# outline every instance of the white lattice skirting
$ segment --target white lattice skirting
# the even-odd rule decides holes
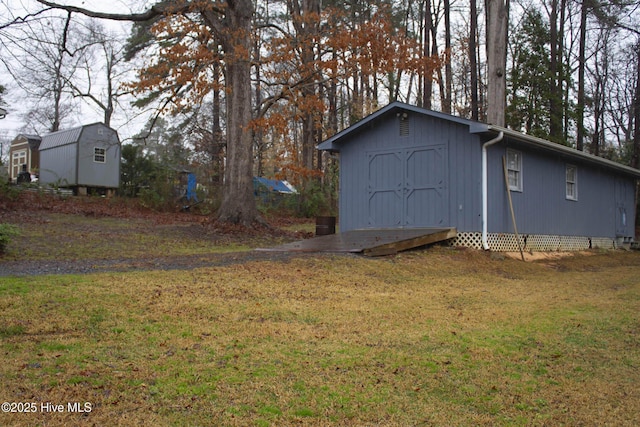
[[[539,251],[573,251],[584,250],[592,248],[612,249],[616,247],[616,242],[610,238],[595,238],[575,236],[528,235],[520,235],[520,240],[524,250]],[[488,233],[488,244],[491,250],[500,252],[519,251],[515,234]],[[482,233],[472,232],[459,232],[456,238],[450,241],[451,246],[459,246],[482,249]]]

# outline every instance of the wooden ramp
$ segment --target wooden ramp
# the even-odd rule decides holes
[[[394,254],[398,252],[438,242],[450,239],[457,236],[456,228],[418,228],[416,229],[378,229],[356,230],[298,241],[271,248],[256,249],[260,251],[309,252],[343,252],[362,253],[368,256],[378,256]]]

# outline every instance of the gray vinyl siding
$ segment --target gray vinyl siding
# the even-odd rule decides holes
[[[480,227],[481,200],[480,195],[480,149],[478,136],[469,134],[467,126],[417,114],[408,114],[408,136],[401,136],[400,117],[394,116],[370,123],[341,148],[340,161],[340,227],[342,231],[371,228],[404,227],[457,227],[459,231],[474,231]],[[425,168],[422,181],[428,181],[428,186],[437,187],[437,190],[428,190],[429,194],[419,200],[402,199],[402,189],[397,188],[399,179],[412,180],[407,174],[413,175],[419,167]],[[384,190],[377,181],[388,183],[379,203],[371,203],[372,185]],[[380,174],[374,181],[370,174],[369,165],[372,158],[376,158]],[[392,165],[398,160],[407,160],[406,169],[401,170],[405,175],[399,177],[400,171]],[[411,186],[418,186],[420,182],[411,182]],[[404,215],[398,223],[396,217]]]
[[[489,148],[489,208],[488,229],[490,233],[513,233],[513,226],[504,181],[502,158],[506,153],[506,146],[522,153],[522,173],[523,185],[522,192],[515,191],[511,192],[518,231],[522,234],[535,234],[598,237],[608,237],[633,236],[633,224],[635,213],[633,188],[634,178],[608,171],[603,168],[581,162],[575,158],[545,153],[514,144],[500,144]],[[566,166],[569,164],[577,167],[578,181],[578,200],[566,199]],[[626,211],[626,227],[620,227],[620,207]]]
[[[64,187],[77,185],[77,144],[67,144],[53,149],[43,150],[40,151],[40,164],[39,181],[43,184],[50,184]]]
[[[345,231],[357,229],[367,228],[368,216],[366,207],[368,202],[367,200],[366,165],[363,160],[365,156],[358,146],[364,144],[375,146],[379,145],[381,139],[378,132],[364,132],[357,136],[355,142],[344,147],[340,155],[340,195],[339,202],[340,230]],[[364,136],[369,138],[361,142]]]
[[[398,103],[393,103],[323,142],[319,149],[340,152],[340,188],[339,209],[340,231],[373,228],[454,227],[461,233],[480,233],[482,229],[482,145],[501,134],[503,141],[488,147],[488,232],[494,234],[514,232],[508,201],[502,160],[509,148],[522,154],[522,191],[511,191],[518,230],[523,235],[571,236],[602,238],[634,238],[635,184],[640,172],[625,166],[503,128],[499,128]],[[577,167],[577,201],[566,198],[566,165]],[[408,121],[401,125],[401,119],[406,115]]]
[[[78,185],[90,187],[97,187],[118,188],[120,183],[120,146],[116,132],[102,125],[92,125],[84,128],[80,138],[78,161]],[[94,148],[105,148],[105,163],[99,163],[94,161]],[[97,133],[102,129],[102,134]]]
[[[475,232],[481,230],[482,226],[481,212],[482,214],[481,144],[480,139],[477,135],[469,134],[468,127],[461,125],[454,125],[456,130],[455,137],[451,139],[449,153],[451,166],[449,170],[450,181],[450,206],[451,216],[450,227],[456,227],[458,232]]]

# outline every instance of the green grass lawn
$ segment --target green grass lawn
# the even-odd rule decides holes
[[[110,273],[76,276],[0,278],[0,401],[36,403],[37,413],[0,413],[0,425],[176,425],[280,426],[295,425],[473,426],[478,425],[636,425],[640,411],[640,253],[597,252],[529,264],[510,259],[494,260],[482,252],[434,248],[378,259],[350,256],[301,257],[285,263],[250,262],[238,265],[173,272]],[[91,413],[69,413],[67,403],[90,403]],[[42,403],[64,404],[64,413],[42,412]]]

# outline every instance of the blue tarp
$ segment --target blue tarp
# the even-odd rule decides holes
[[[254,177],[253,180],[254,184],[254,188],[257,194],[259,188],[261,185],[265,187],[270,191],[278,193],[289,194],[294,194],[298,192],[288,182],[279,180],[275,180],[259,177]]]
[[[193,173],[189,173],[188,176],[187,188],[186,193],[186,197],[188,201],[194,201],[198,202],[196,191],[197,186],[196,185],[196,175]]]

